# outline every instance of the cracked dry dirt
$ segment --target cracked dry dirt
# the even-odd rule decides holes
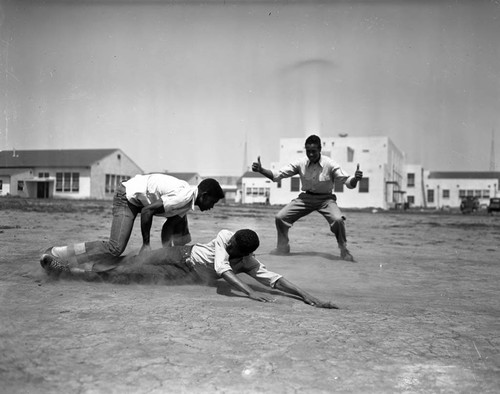
[[[125,285],[67,280],[51,281],[42,273],[37,257],[47,246],[107,238],[111,219],[111,202],[67,204],[63,207],[3,206],[0,211],[0,317],[0,393],[448,393],[496,393],[500,391],[500,216],[346,212],[349,246],[358,263],[341,262],[324,220],[314,213],[298,222],[291,231],[292,254],[287,258],[268,255],[276,240],[273,219],[276,207],[250,208],[219,206],[209,213],[194,212],[189,218],[194,241],[207,242],[222,228],[234,230],[244,227],[255,229],[262,237],[257,257],[269,267],[318,297],[336,302],[341,310],[319,310],[273,290],[277,301],[268,305],[245,298],[221,281],[215,286],[150,284]],[[141,245],[138,219],[127,253],[135,253]],[[153,224],[153,246],[159,247],[160,219]]]

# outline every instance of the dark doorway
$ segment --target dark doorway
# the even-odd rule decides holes
[[[48,198],[49,196],[49,182],[37,182],[37,198]]]

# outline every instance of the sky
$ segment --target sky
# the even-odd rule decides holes
[[[500,1],[481,0],[406,1],[402,0],[305,1],[165,0],[0,0],[0,150],[43,149],[119,148],[145,171],[192,171],[204,176],[241,175],[259,155],[265,167],[279,160],[279,139],[314,134],[331,138],[346,133],[350,136],[389,136],[411,164],[420,164],[432,171],[483,171],[500,169]]]

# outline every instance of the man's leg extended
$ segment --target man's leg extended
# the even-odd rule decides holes
[[[315,209],[306,201],[299,196],[299,198],[294,199],[277,213],[275,217],[275,223],[277,231],[277,248],[272,252],[276,254],[285,254],[289,253],[290,249],[288,233],[293,224],[299,219],[309,214]]]
[[[111,226],[110,236],[107,241],[100,241],[84,242],[67,246],[53,248],[52,251],[57,257],[73,262],[84,263],[89,260],[94,260],[108,256],[117,257],[121,255],[126,247],[130,237],[135,219],[139,212],[139,208],[129,203],[126,198],[125,189],[122,184],[118,189],[113,200],[113,218]]]
[[[174,216],[167,219],[162,228],[161,239],[163,247],[174,246],[182,246],[188,244],[191,240],[191,236],[189,230],[187,216]]]
[[[345,218],[342,214],[333,196],[332,198],[325,200],[322,206],[318,211],[319,213],[323,215],[328,222],[330,226],[330,230],[334,233],[340,250],[341,258],[347,261],[354,261],[353,257],[347,248],[347,242],[345,224]]]
[[[138,255],[125,256],[121,262],[112,270],[106,272],[107,278],[112,281],[133,281],[146,282],[162,280],[189,281],[197,281],[199,278],[191,265],[186,262],[190,258],[192,245],[185,246],[176,246],[146,251]]]

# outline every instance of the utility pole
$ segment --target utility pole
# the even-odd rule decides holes
[[[494,133],[494,129],[492,129],[492,138],[490,156],[490,166],[489,170],[491,171],[495,171],[495,148]]]
[[[243,159],[243,174],[248,171],[248,161],[247,163],[248,158],[247,145],[247,135],[245,134],[244,150]]]

